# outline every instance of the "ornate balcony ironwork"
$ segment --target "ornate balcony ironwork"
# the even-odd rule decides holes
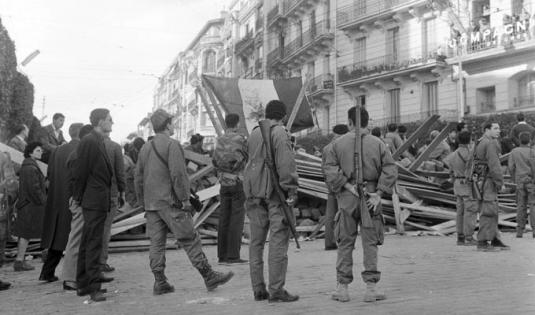
[[[337,10],[337,27],[344,25],[363,18],[372,15],[381,13],[389,10],[398,5],[403,4],[410,1],[396,0],[375,0],[372,2],[364,0],[360,0],[348,6],[342,7]]]
[[[325,20],[315,24],[308,30],[285,46],[284,53],[285,53],[284,62],[289,62],[301,52],[307,49],[307,47],[311,47],[314,43],[318,42],[322,39],[334,39],[334,35],[328,26],[330,25],[329,20]],[[325,43],[321,43],[322,45]]]
[[[253,48],[254,41],[253,32],[249,31],[242,39],[235,44],[235,50],[237,55],[247,54],[248,51]]]

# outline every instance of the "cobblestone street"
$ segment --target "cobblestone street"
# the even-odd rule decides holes
[[[386,241],[380,252],[380,268],[383,273],[380,285],[387,295],[387,300],[375,303],[363,303],[364,284],[360,280],[361,261],[360,244],[354,256],[357,263],[355,270],[355,282],[350,285],[351,301],[346,303],[333,302],[329,296],[335,285],[335,251],[323,252],[323,240],[302,243],[301,251],[295,251],[295,245],[291,244],[289,255],[289,265],[286,288],[292,293],[301,295],[299,302],[284,304],[273,304],[253,301],[247,265],[233,266],[235,277],[226,285],[210,293],[206,292],[202,278],[193,268],[182,251],[167,251],[167,275],[176,289],[175,293],[156,297],[152,295],[153,279],[148,267],[148,252],[112,254],[109,262],[118,270],[111,274],[116,280],[110,284],[103,285],[108,289],[107,302],[88,304],[84,303],[86,298],[76,296],[73,292],[62,291],[61,281],[50,284],[41,284],[37,280],[41,264],[39,259],[32,262],[37,268],[32,272],[14,273],[10,264],[0,269],[0,279],[12,282],[12,289],[0,292],[1,314],[177,314],[353,314],[357,313],[374,314],[535,314],[535,241],[527,233],[523,239],[516,239],[512,233],[504,233],[503,238],[506,244],[511,245],[512,250],[493,253],[476,252],[475,247],[456,247],[454,237],[433,237],[387,236]],[[205,250],[210,260],[217,269],[229,269],[229,266],[216,266],[216,246],[206,246]],[[243,247],[242,256],[247,258],[247,247]],[[60,264],[57,274],[62,273]]]

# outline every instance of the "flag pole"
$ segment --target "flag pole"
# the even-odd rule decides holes
[[[217,121],[212,111],[206,98],[206,97],[201,89],[197,85],[196,92],[199,96],[206,110],[218,136],[219,137],[223,135],[223,130],[221,129],[222,125],[219,124],[221,123]]]
[[[286,127],[286,128],[291,134],[291,128],[296,117],[297,113],[304,98],[306,90],[307,89],[310,82],[310,73],[308,73],[305,78],[305,81],[302,86],[298,96],[288,120]]]
[[[210,87],[207,83],[207,81],[204,76],[203,74],[201,77],[203,89],[205,90],[210,100],[218,118],[221,123],[221,127],[226,125],[224,123],[225,119],[214,94]]]

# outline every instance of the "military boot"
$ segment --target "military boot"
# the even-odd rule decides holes
[[[154,275],[155,278],[155,282],[153,288],[153,295],[161,295],[174,292],[174,286],[170,285],[167,281],[167,279],[164,273],[162,272],[155,272]]]
[[[476,240],[471,236],[465,238],[465,242],[464,245],[467,246],[476,246],[477,244],[477,240]]]
[[[500,239],[496,238],[495,238],[491,241],[491,245],[494,247],[499,249],[500,250],[510,250],[510,246],[504,244]]]
[[[348,284],[337,283],[337,285],[336,292],[330,297],[334,300],[342,302],[347,302],[350,300],[348,292]]]
[[[460,246],[464,246],[465,244],[465,236],[460,234],[457,237],[457,245]]]
[[[198,270],[204,279],[205,284],[208,291],[212,291],[220,285],[224,284],[232,278],[234,274],[232,271],[226,273],[215,271],[209,266],[208,266]]]
[[[382,292],[377,291],[376,287],[376,283],[372,282],[367,282],[366,285],[366,291],[364,297],[364,302],[373,302],[386,299],[386,295]]]
[[[486,241],[478,241],[477,247],[477,251],[490,252],[494,252],[499,251],[499,249],[493,246]]]

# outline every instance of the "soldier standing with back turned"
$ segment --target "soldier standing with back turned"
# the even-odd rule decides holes
[[[286,107],[281,101],[273,100],[266,105],[265,116],[271,123],[270,135],[272,144],[273,157],[279,177],[279,184],[289,199],[281,201],[275,192],[274,183],[271,182],[269,170],[266,164],[266,152],[260,128],[254,128],[248,140],[248,152],[249,160],[246,166],[244,176],[244,190],[246,197],[246,210],[250,221],[251,235],[249,250],[251,280],[255,300],[259,301],[267,299],[271,302],[292,302],[298,300],[299,296],[290,294],[284,289],[288,260],[287,252],[289,247],[290,231],[289,225],[294,222],[285,222],[281,202],[286,202],[292,206],[297,198],[298,178],[294,153],[291,146],[290,136],[282,124],[282,120],[286,115]],[[268,260],[269,284],[269,294],[266,288],[263,271],[264,270],[263,253],[268,231],[270,231]]]
[[[357,177],[355,164],[356,138],[355,132],[349,132],[335,141],[327,154],[324,171],[328,185],[332,191],[336,193],[339,210],[335,219],[335,235],[338,244],[337,271],[337,289],[332,299],[344,302],[349,301],[347,287],[353,280],[353,261],[352,254],[358,232],[358,225],[361,225],[364,270],[361,275],[367,286],[364,301],[369,302],[386,299],[385,295],[376,291],[376,284],[380,279],[381,273],[377,270],[378,256],[378,245],[382,245],[383,237],[381,207],[381,198],[383,194],[392,192],[392,188],[397,178],[397,167],[386,144],[376,137],[369,134],[367,129],[369,117],[365,109],[361,107],[360,118],[362,157],[362,177],[366,185],[367,199],[366,203],[370,212],[374,227],[364,227],[361,218],[360,200],[355,186]],[[351,107],[348,112],[349,129],[355,130],[356,107]]]

